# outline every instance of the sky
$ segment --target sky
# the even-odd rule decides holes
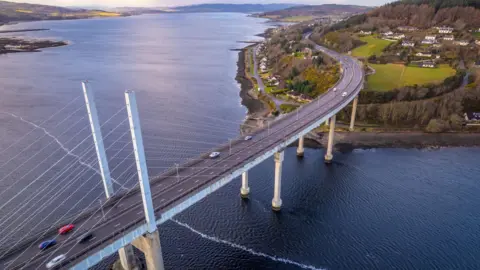
[[[387,0],[365,0],[360,2],[356,0],[273,0],[269,1],[261,0],[8,0],[6,1],[19,2],[23,2],[39,4],[65,6],[97,6],[114,7],[133,6],[138,7],[143,6],[158,7],[175,6],[206,3],[233,3],[231,4],[250,3],[264,4],[271,3],[287,3],[310,4],[324,4],[328,3],[347,4],[353,4],[373,6],[384,4],[391,1]]]

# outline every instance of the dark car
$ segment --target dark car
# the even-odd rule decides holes
[[[54,239],[50,240],[49,240],[42,242],[39,246],[38,245],[39,249],[44,250],[50,247],[55,245],[56,244],[56,240]]]
[[[88,232],[83,234],[77,238],[77,243],[83,243],[87,242],[93,238],[93,233]]]

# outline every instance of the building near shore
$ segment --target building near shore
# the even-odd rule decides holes
[[[403,47],[413,47],[415,46],[415,42],[411,41],[403,41],[402,44]]]

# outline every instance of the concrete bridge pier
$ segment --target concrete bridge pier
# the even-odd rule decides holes
[[[336,119],[336,115],[335,115],[331,117],[330,121],[330,125],[328,141],[327,152],[325,156],[325,162],[330,164],[333,158],[333,152],[334,136]]]
[[[118,253],[120,258],[120,262],[124,270],[138,270],[139,268],[138,262],[135,256],[134,251],[132,245],[128,245],[124,247],[120,249],[119,249]]]
[[[275,173],[274,192],[274,196],[272,200],[272,209],[275,211],[280,211],[282,205],[281,194],[281,181],[282,169],[282,165],[284,158],[284,152],[282,151],[283,152],[278,152],[274,154],[275,168]]]
[[[297,152],[297,156],[299,157],[303,157],[304,155],[304,136],[301,136],[299,139],[298,143]]]
[[[248,183],[248,171],[242,173],[242,186],[240,192],[242,198],[248,198],[248,197],[250,190]]]
[[[147,234],[138,238],[132,242],[134,246],[144,253],[146,261],[146,266],[148,270],[164,270],[163,258],[158,229],[155,232]]]
[[[353,101],[352,112],[350,124],[349,130],[353,132],[354,130],[355,121],[357,108],[358,102],[358,94]]]

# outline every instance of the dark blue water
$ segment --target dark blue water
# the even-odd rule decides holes
[[[479,269],[480,248],[479,217],[480,198],[479,169],[476,162],[480,153],[479,148],[456,148],[431,151],[395,149],[356,150],[349,153],[334,153],[335,162],[327,167],[323,162],[324,150],[307,149],[303,160],[296,159],[294,147],[285,152],[282,188],[283,209],[278,213],[272,212],[270,207],[273,194],[273,160],[268,160],[250,171],[251,194],[248,201],[240,200],[240,178],[234,181],[164,225],[160,229],[166,267],[170,269],[470,269]],[[86,78],[91,79],[96,90],[101,118],[104,122],[121,107],[122,93],[127,88],[139,89],[139,100],[146,139],[148,163],[152,174],[171,164],[209,147],[206,143],[221,143],[238,132],[238,125],[246,110],[239,105],[238,85],[234,82],[236,54],[227,49],[239,47],[237,40],[249,39],[267,26],[260,21],[237,14],[180,14],[101,20],[32,23],[28,26],[53,28],[50,32],[27,34],[40,37],[49,36],[71,40],[72,46],[47,50],[43,53],[0,56],[2,68],[0,87],[4,95],[0,102],[1,111],[15,114],[38,124],[80,94],[79,82]],[[45,223],[61,216],[80,200],[79,208],[88,204],[97,196],[102,196],[101,187],[95,188],[100,178],[77,163],[74,168],[84,169],[81,178],[66,178],[66,182],[87,183],[76,196],[62,201],[78,184],[71,184],[55,201],[64,203]],[[1,149],[5,149],[33,127],[4,112],[0,115]],[[63,131],[74,124],[73,120],[56,127],[67,112],[42,125],[70,150],[84,136],[80,130],[86,122],[80,122],[79,128],[62,135]],[[1,183],[2,189],[16,184],[0,198],[2,203],[12,197],[36,177],[32,174],[20,179],[27,168],[23,168]],[[3,168],[0,175],[5,175],[53,140],[47,137]],[[41,135],[43,131],[36,128],[27,143],[21,143],[1,155],[1,165]],[[66,153],[61,150],[35,171],[41,172]],[[33,193],[50,179],[46,174],[25,194]],[[124,119],[123,112],[104,128],[105,134]],[[23,166],[32,167],[46,156],[45,151]],[[39,212],[37,219],[56,208],[54,204]],[[0,222],[4,220],[11,209],[7,207],[0,212]],[[153,138],[158,134],[179,139],[175,141]],[[126,160],[119,164],[122,169],[130,166],[131,161]],[[81,108],[82,104],[80,99],[70,110]],[[81,133],[73,142],[65,143],[76,133]],[[85,112],[79,112],[71,119],[81,119]],[[123,140],[116,148],[126,146],[127,136]],[[59,150],[59,144],[50,145],[52,151]],[[34,209],[46,202],[38,199]],[[20,204],[26,197],[22,195],[16,199]],[[7,233],[20,233],[12,228]],[[87,193],[92,186],[95,192]],[[126,181],[125,175],[118,180]]]

